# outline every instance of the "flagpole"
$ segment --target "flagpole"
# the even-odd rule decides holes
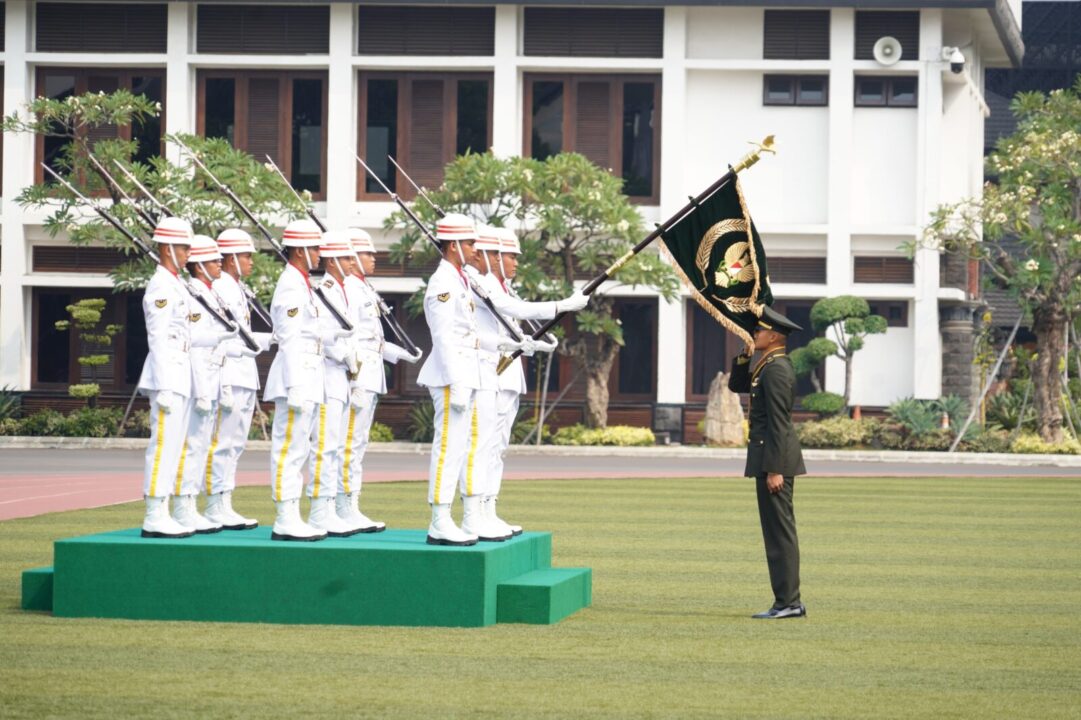
[[[635,256],[672,227],[681,221],[699,205],[733,180],[739,172],[756,164],[764,152],[774,153],[774,135],[769,135],[760,143],[753,143],[755,147],[713,184],[692,199],[676,213],[655,228],[651,233],[584,286],[582,293],[588,296],[592,294],[606,281]],[[535,340],[541,338],[562,320],[565,311],[545,322],[532,336]],[[520,349],[501,359],[498,369],[499,374],[523,353]]]

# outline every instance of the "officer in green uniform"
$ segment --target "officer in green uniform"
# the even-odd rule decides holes
[[[743,353],[734,359],[728,389],[738,393],[750,393],[749,416],[749,441],[745,475],[756,478],[757,499],[771,584],[776,599],[769,610],[752,616],[757,619],[777,619],[806,616],[806,609],[800,599],[799,578],[799,549],[793,505],[794,477],[806,473],[799,444],[790,416],[795,397],[796,375],[786,352],[786,339],[789,332],[802,328],[767,306],[754,330],[754,346],[759,358],[752,366],[751,358]]]

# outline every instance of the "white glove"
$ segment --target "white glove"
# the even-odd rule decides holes
[[[354,377],[358,375],[361,367],[361,363],[357,355],[353,350],[347,353],[345,359],[345,363],[347,367],[347,370],[350,376]]]
[[[510,353],[519,350],[523,350],[524,353],[525,342],[519,342],[509,338],[503,338],[498,342],[497,347],[498,351],[502,353]]]
[[[407,355],[404,359],[411,364],[417,363],[421,358],[423,354],[422,350],[418,348],[415,354],[411,355]]]
[[[300,386],[295,386],[288,389],[286,398],[288,408],[297,412],[302,412],[307,401],[303,398]]]
[[[472,392],[472,389],[453,383],[450,387],[450,403],[452,410],[459,412],[463,412],[467,409]]]
[[[550,341],[538,340],[534,341],[536,346],[536,350],[542,352],[554,352],[558,345],[558,340],[553,338],[554,339]]]
[[[528,357],[532,357],[536,351],[537,347],[536,341],[534,341],[531,337],[527,336],[522,341],[520,349],[522,350],[522,354]]]
[[[211,412],[213,408],[212,402],[209,398],[201,397],[196,399],[194,407],[195,411],[201,416],[206,416]]]
[[[223,385],[220,390],[219,397],[219,404],[224,412],[231,412],[235,405],[235,401],[231,386]]]
[[[557,313],[570,312],[575,312],[584,309],[589,301],[589,297],[577,290],[567,297],[556,302],[556,309]]]
[[[216,335],[216,344],[220,344],[225,342],[232,338],[239,336],[239,326],[233,325],[231,330],[223,331]]]
[[[156,401],[159,409],[168,414],[176,407],[178,400],[178,396],[171,391],[165,390],[157,392]]]
[[[352,406],[353,407],[358,410],[362,409],[365,396],[365,393],[362,388],[355,386],[351,388],[349,401]]]
[[[383,355],[383,359],[387,362],[394,364],[401,360],[414,364],[421,358],[422,352],[418,349],[415,355],[410,354],[402,347],[394,343],[387,343],[384,344]]]

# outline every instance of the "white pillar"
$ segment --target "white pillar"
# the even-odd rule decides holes
[[[940,201],[941,145],[943,110],[942,64],[939,55],[942,44],[942,10],[921,10],[919,96],[918,152],[916,206],[917,227],[926,224],[930,214]],[[931,399],[940,397],[942,366],[938,300],[940,255],[935,249],[921,249],[916,253],[914,275],[916,294],[913,315],[914,341],[914,366],[913,393],[916,398]]]
[[[165,132],[171,134],[181,133],[194,134],[196,130],[195,83],[194,70],[189,66],[188,57],[191,47],[194,5],[183,2],[170,2],[168,8],[166,67],[166,107]],[[182,155],[180,148],[170,143],[166,147],[166,158],[175,165],[181,163]]]
[[[2,195],[2,225],[0,239],[0,367],[0,386],[9,385],[19,390],[28,390],[30,386],[31,348],[30,312],[27,305],[29,290],[24,290],[23,279],[28,270],[27,261],[29,253],[25,239],[23,213],[16,200],[23,187],[33,182],[34,137],[29,134],[6,134],[4,138]],[[6,9],[3,114],[7,116],[22,109],[32,95],[27,55],[29,3],[24,0],[7,0]]]
[[[676,212],[685,204],[683,161],[686,101],[686,9],[682,7],[665,8],[664,53],[662,72],[661,130],[658,140],[661,144],[660,192],[661,216],[667,217]],[[658,297],[657,356],[657,403],[683,404],[686,399],[687,334],[686,303],[682,296],[670,303]]]
[[[523,95],[520,87],[518,67],[518,6],[502,4],[495,7],[494,75],[493,80],[492,151],[500,157],[520,156],[522,149]]]
[[[355,35],[354,30],[354,5],[350,3],[331,3],[330,8],[329,63],[327,117],[326,123],[327,141],[327,184],[326,191],[328,227],[343,227],[352,216],[357,193],[356,163],[353,159],[357,151],[357,84],[352,62]]]
[[[827,183],[828,187],[827,214],[827,267],[826,296],[834,296],[852,293],[852,254],[851,250],[852,192],[851,188],[854,74],[854,10],[845,8],[835,8],[831,11],[830,32],[830,74]],[[843,363],[835,358],[827,358],[825,370],[825,390],[839,394],[844,392],[845,373]]]

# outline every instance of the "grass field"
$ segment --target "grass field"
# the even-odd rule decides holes
[[[59,619],[18,609],[21,570],[51,563],[53,539],[138,524],[141,508],[131,505],[0,522],[0,717],[209,717],[624,718],[788,717],[795,718],[1081,718],[1081,479],[809,479],[797,481],[796,503],[803,556],[803,594],[809,618],[767,623],[748,618],[771,603],[752,482],[733,479],[515,482],[504,490],[503,514],[531,528],[554,531],[554,565],[593,567],[594,605],[554,626],[497,625],[483,630],[245,625]],[[365,491],[368,511],[396,526],[419,527],[426,523],[422,484],[373,485]],[[236,505],[269,520],[265,489],[242,489]]]

